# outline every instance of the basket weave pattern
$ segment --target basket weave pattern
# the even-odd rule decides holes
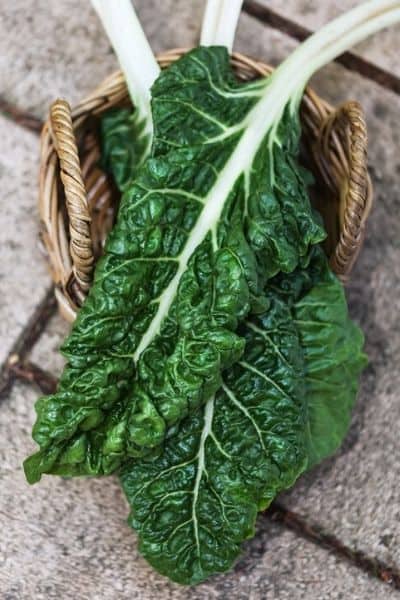
[[[98,131],[98,118],[111,107],[130,105],[129,96],[122,73],[116,72],[108,78],[88,97],[77,105],[72,113],[66,101],[58,100],[52,106],[42,133],[39,207],[41,222],[41,238],[48,257],[61,313],[69,320],[74,319],[89,290],[96,261],[101,254],[108,233],[113,225],[119,202],[119,194],[112,182],[98,165],[100,154]],[[360,105],[355,102],[348,102],[335,109],[307,88],[302,104],[301,113],[304,146],[307,158],[307,165],[312,171],[316,180],[315,205],[323,216],[328,235],[326,249],[333,270],[345,281],[348,277],[362,244],[366,221],[372,204],[372,189],[366,162],[367,138],[365,120]],[[270,74],[273,70],[268,65],[240,54],[233,54],[231,62],[238,79],[246,81]],[[160,55],[158,61],[161,67],[166,68],[187,50],[178,48]]]

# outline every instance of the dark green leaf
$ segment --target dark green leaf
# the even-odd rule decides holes
[[[360,329],[349,318],[343,287],[334,275],[327,268],[321,278],[303,299],[296,303],[293,312],[305,358],[307,399],[309,422],[308,451],[310,468],[337,450],[346,434],[350,425],[351,413],[357,395],[359,374],[368,362],[363,352],[364,338]]]
[[[356,396],[358,376],[365,363],[362,347],[363,341],[360,331],[349,319],[342,285],[329,270],[321,250],[316,249],[308,267],[272,281],[266,290],[270,305],[265,315],[249,319],[240,327],[247,344],[241,360],[225,373],[222,388],[203,408],[185,420],[176,434],[166,441],[161,457],[152,461],[138,460],[127,465],[122,472],[122,484],[133,511],[129,522],[138,531],[141,552],[157,570],[180,583],[193,584],[230,567],[240,551],[240,543],[253,534],[257,511],[265,508],[279,491],[291,485],[300,473],[334,451],[342,440],[348,428],[350,411]]]
[[[268,505],[279,491],[291,485],[307,464],[306,441],[306,415],[302,357],[297,332],[286,306],[276,298],[267,314],[248,325],[246,332],[246,350],[241,361],[226,374],[222,389],[200,409],[182,423],[177,434],[166,441],[161,457],[154,461],[134,461],[125,468],[122,475],[123,486],[132,508],[131,524],[138,531],[141,552],[157,570],[179,583],[190,584],[198,583],[212,574],[229,569],[240,551],[241,541],[253,535],[257,512]]]
[[[144,122],[138,122],[136,116],[135,112],[129,109],[111,109],[101,118],[102,168],[112,174],[119,189],[122,191],[131,183],[138,169],[142,163],[148,146],[148,141],[144,135]]]
[[[310,245],[320,241],[325,234],[312,213],[304,182],[296,167],[299,132],[298,121],[286,110],[277,131],[268,129],[264,141],[252,147],[252,136],[246,118],[261,93],[255,84],[239,85],[232,77],[228,54],[224,48],[195,49],[162,74],[152,90],[155,136],[153,155],[138,169],[134,182],[124,191],[117,223],[107,241],[104,257],[99,262],[91,291],[62,350],[68,361],[57,394],[39,400],[33,436],[41,448],[38,456],[26,463],[27,478],[34,482],[41,472],[58,472],[58,462],[65,472],[96,474],[107,474],[129,456],[138,456],[161,443],[168,429],[209,398],[221,385],[221,372],[239,359],[245,342],[235,331],[238,325],[259,301],[265,281],[280,271],[289,272],[307,260]],[[109,446],[103,423],[114,422],[115,410],[120,417],[111,437],[119,442]]]

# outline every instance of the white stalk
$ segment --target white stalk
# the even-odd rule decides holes
[[[400,1],[371,0],[360,7],[333,22],[314,35],[297,49],[266,81],[266,86],[259,101],[241,122],[231,126],[231,134],[243,130],[242,136],[206,196],[202,201],[203,207],[178,258],[178,267],[174,276],[159,298],[158,307],[147,330],[143,335],[134,355],[135,363],[159,333],[162,324],[168,313],[175,298],[181,280],[194,253],[211,231],[213,241],[227,200],[240,176],[244,174],[245,180],[249,181],[253,166],[253,162],[261,143],[267,138],[271,149],[277,141],[275,133],[287,105],[292,104],[292,108],[297,110],[301,95],[309,78],[316,70],[355,43],[381,28],[400,20]]]
[[[116,54],[125,77],[130,96],[138,114],[139,119],[144,119],[146,124],[145,134],[152,138],[153,128],[150,102],[151,98],[150,89],[159,74],[160,70],[147,39],[136,14],[129,0],[91,0],[94,7],[103,25]]]
[[[200,45],[205,46],[209,46],[213,45],[218,23],[222,9],[222,7],[224,0],[207,0],[206,6],[203,18],[200,40]]]
[[[243,0],[207,0],[206,9],[204,15],[200,40],[200,44],[206,46],[225,46],[231,54],[238,21],[240,14]]]
[[[314,34],[295,51],[284,64],[287,71],[290,65],[291,72],[295,73],[300,62],[304,65],[301,73],[297,73],[307,81],[314,72],[348,49],[379,30],[392,24],[399,20],[400,0],[370,0],[361,4],[352,10],[340,16]]]
[[[297,108],[306,85],[310,77],[320,68],[354,45],[381,29],[400,21],[400,0],[369,0],[334,20],[314,34],[298,47],[276,70],[270,79],[262,98],[248,115],[246,120],[248,124],[244,137],[249,136],[252,145],[258,146],[270,128],[277,123],[282,115],[286,105],[290,102],[293,110]]]

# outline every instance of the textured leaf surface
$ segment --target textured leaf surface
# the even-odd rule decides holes
[[[359,329],[349,320],[342,285],[329,270],[321,250],[316,250],[309,267],[272,281],[267,289],[271,304],[264,315],[250,318],[241,326],[246,342],[246,350],[241,360],[224,374],[224,383],[213,399],[182,423],[177,434],[166,441],[162,455],[151,462],[143,460],[128,464],[122,474],[122,483],[132,508],[131,523],[139,534],[141,552],[158,571],[181,583],[193,584],[230,567],[240,551],[241,542],[253,534],[257,511],[266,507],[279,491],[291,485],[300,473],[334,451],[348,429],[350,410],[356,395],[358,375],[365,363],[362,347],[363,340]]]
[[[241,541],[253,535],[257,512],[268,505],[277,492],[291,485],[306,465],[305,424],[306,417],[302,359],[297,333],[286,306],[278,300],[273,302],[267,314],[255,320],[246,330],[246,350],[241,361],[227,373],[222,387],[216,395],[181,424],[179,432],[165,443],[162,455],[155,462],[136,461],[126,467],[122,476],[122,483],[132,508],[131,525],[139,531],[141,552],[157,570],[180,583],[194,584],[214,573],[227,570],[239,553]]]
[[[305,269],[297,269],[290,275],[281,274],[271,282],[271,286],[281,299],[291,306],[292,315],[297,329],[304,357],[308,418],[308,467],[310,468],[337,450],[348,430],[353,406],[357,395],[359,375],[367,363],[367,358],[363,351],[364,337],[359,327],[350,319],[343,286],[330,269],[320,247],[312,250],[309,266]]]
[[[101,160],[103,169],[113,175],[115,181],[119,189],[122,191],[131,183],[138,169],[142,163],[145,157],[149,142],[144,134],[145,123],[137,120],[136,113],[128,109],[111,109],[102,117],[101,124],[101,135],[102,149]]]
[[[154,143],[153,154],[138,170],[135,179],[124,191],[117,224],[108,238],[104,256],[97,266],[94,285],[62,350],[68,361],[57,394],[39,400],[33,436],[42,450],[26,462],[27,479],[35,482],[42,472],[62,472],[66,474],[100,474],[112,472],[125,457],[143,454],[161,443],[169,427],[206,401],[221,385],[221,372],[235,362],[243,351],[244,341],[234,330],[256,304],[266,280],[280,271],[289,272],[306,260],[310,246],[325,236],[311,209],[302,172],[296,166],[299,132],[298,122],[287,110],[272,133],[269,129],[262,144],[252,148],[247,136],[247,116],[262,92],[256,84],[240,85],[234,81],[225,48],[198,49],[188,54],[162,74],[153,89]]]
[[[357,395],[359,375],[368,362],[363,352],[364,338],[360,329],[349,317],[343,287],[333,274],[327,268],[321,278],[304,298],[297,302],[293,312],[304,354],[306,369],[306,381],[309,432],[308,443],[309,469],[337,450],[344,438],[350,425],[351,413]]]

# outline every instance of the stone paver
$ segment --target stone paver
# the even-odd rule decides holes
[[[102,27],[88,0],[62,0],[55,2],[37,0],[33,3],[26,0],[16,0],[4,3],[1,17],[2,21],[0,41],[0,93],[8,100],[43,117],[47,115],[49,104],[58,97],[64,97],[73,104],[90,92],[108,75],[117,68],[117,63]],[[155,52],[174,47],[193,45],[199,32],[203,3],[198,0],[189,3],[185,0],[142,0],[135,2],[140,18]]]
[[[94,88],[102,79],[117,67],[117,63],[100,24],[89,3],[78,0],[64,0],[49,3],[44,0],[37,0],[34,4],[26,0],[7,2],[2,11],[2,35],[0,39],[0,92],[8,100],[43,117],[47,114],[49,103],[59,96],[67,98],[71,103],[75,103]],[[172,47],[193,45],[198,38],[204,4],[202,0],[162,0],[135,0],[135,6],[155,53]],[[315,0],[272,0],[262,0],[269,6],[309,26],[321,25],[336,14],[355,4],[359,0],[342,0],[335,2],[319,2]],[[397,40],[399,31],[399,27],[377,35],[360,46],[357,51],[391,71],[400,74],[397,56]],[[262,35],[262,45],[255,36],[247,37],[243,50],[254,55],[254,50],[261,48],[257,55],[273,60],[274,54],[274,34]],[[239,36],[247,17],[242,15],[239,27]],[[242,47],[238,41],[234,47]]]
[[[258,0],[259,3],[314,31],[342,13],[360,4],[362,0],[337,0],[333,1],[307,0]],[[400,77],[400,67],[398,57],[398,42],[400,34],[400,26],[396,25],[372,36],[354,48],[354,52],[396,75]]]
[[[246,544],[243,555],[232,572],[191,589],[172,584],[152,570],[138,554],[135,535],[126,525],[127,506],[116,480],[76,479],[70,481],[46,476],[39,484],[32,487],[25,483],[21,467],[22,460],[33,447],[29,432],[32,419],[34,394],[30,388],[17,384],[8,400],[3,403],[0,412],[0,474],[2,494],[0,517],[0,589],[5,600],[54,600],[74,598],[81,600],[156,600],[207,600],[211,599],[260,600],[338,600],[345,597],[354,600],[390,599],[395,597],[391,589],[321,549],[266,519],[261,517],[256,537]]]
[[[62,342],[70,330],[70,324],[65,321],[58,312],[50,320],[40,339],[39,343],[35,344],[30,354],[29,359],[56,377],[60,376],[65,361],[59,351]]]
[[[234,49],[237,51],[250,56],[256,58],[273,66],[277,66],[293,51],[297,44],[293,39],[281,33],[277,30],[267,27],[254,18],[242,13],[236,34]]]
[[[41,299],[50,281],[38,244],[37,231],[37,202],[38,156],[39,151],[38,140],[36,136],[23,130],[0,116],[1,145],[0,162],[1,212],[0,217],[0,243],[1,253],[0,274],[1,299],[0,304],[0,364],[4,361],[14,341],[28,320],[35,307]]]

